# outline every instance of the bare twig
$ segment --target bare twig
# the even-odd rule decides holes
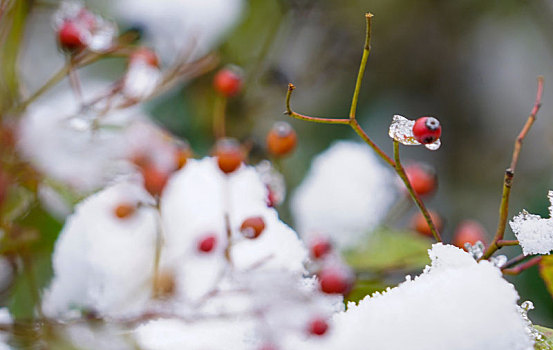
[[[531,259],[524,263],[511,268],[504,269],[502,270],[503,274],[508,275],[517,275],[526,270],[538,264],[539,264],[542,259],[542,256],[538,256]]]
[[[497,243],[498,241],[503,239],[504,234],[508,217],[509,199],[513,180],[523,140],[524,140],[536,118],[538,112],[541,106],[541,101],[543,93],[544,78],[541,75],[538,79],[538,84],[536,98],[534,105],[528,118],[524,126],[518,136],[515,142],[510,168],[506,169],[504,178],[502,198],[499,211],[499,220],[497,229],[493,240],[486,250],[482,258],[480,259],[487,259],[492,256],[494,252],[501,248]]]

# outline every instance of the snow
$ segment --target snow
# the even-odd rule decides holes
[[[377,226],[384,218],[396,197],[392,172],[379,162],[371,149],[366,145],[349,141],[341,141],[333,144],[330,148],[319,155],[313,160],[310,170],[303,181],[293,194],[291,201],[291,207],[297,229],[304,239],[309,240],[315,236],[324,235],[329,236],[339,248],[349,248],[355,246],[363,237]]]
[[[553,249],[553,191],[548,191],[548,198],[551,204],[549,207],[550,218],[542,218],[538,215],[530,214],[524,210],[518,215],[514,217],[509,223],[519,242],[525,255],[538,254],[549,254]]]

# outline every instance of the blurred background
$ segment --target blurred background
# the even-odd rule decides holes
[[[358,106],[358,121],[381,148],[391,155],[393,145],[387,134],[393,114],[400,114],[410,119],[425,115],[435,115],[443,124],[442,147],[434,153],[422,147],[402,147],[402,158],[427,162],[435,168],[439,179],[439,190],[425,202],[444,218],[443,239],[450,241],[457,224],[465,219],[476,219],[487,229],[490,241],[497,223],[504,169],[509,165],[514,141],[527,118],[535,99],[538,74],[546,77],[543,104],[536,123],[524,143],[511,195],[509,218],[523,209],[548,217],[547,191],[553,188],[553,0],[513,0],[491,1],[465,0],[249,0],[243,9],[240,21],[226,36],[217,50],[222,65],[235,64],[244,70],[244,91],[227,105],[228,135],[253,143],[252,159],[264,157],[261,150],[266,134],[275,121],[288,120],[298,133],[298,148],[293,155],[281,161],[279,166],[286,178],[288,194],[298,186],[309,168],[312,158],[338,139],[358,139],[356,134],[346,126],[322,125],[293,120],[284,115],[287,84],[292,81],[297,88],[292,99],[293,110],[313,116],[347,117],[364,42],[365,28],[364,12],[373,12],[372,45]],[[208,155],[214,142],[211,123],[214,98],[213,71],[182,85],[147,103],[146,108],[159,123],[176,135],[188,140],[197,156]],[[23,74],[22,87],[32,92],[52,74],[52,67],[64,62],[47,59],[57,54],[54,34],[43,30],[51,25],[51,13],[59,5],[54,1],[22,1],[28,15],[21,24],[23,45],[19,54],[3,51],[2,59],[16,59]],[[530,315],[534,323],[553,326],[553,303],[535,267],[513,279],[522,300],[531,299],[537,308]],[[41,247],[34,256],[40,286],[48,283],[50,253],[61,223],[40,210],[26,219],[43,231]],[[28,280],[22,279],[0,297],[0,303],[11,305],[16,315],[29,313]],[[113,76],[124,69],[124,60],[115,58],[104,60],[86,69],[91,74]],[[109,7],[109,2],[91,0],[86,3],[101,13]],[[282,219],[294,226],[286,201],[279,209]],[[501,253],[514,257],[520,248],[503,248]],[[9,80],[5,80],[2,89],[5,100],[10,90]],[[394,224],[399,228],[407,225],[407,218]],[[26,78],[25,70],[42,73],[31,74],[35,79]],[[515,239],[508,227],[505,239]],[[128,29],[130,23],[120,23],[120,30]],[[4,79],[14,72],[4,72]]]

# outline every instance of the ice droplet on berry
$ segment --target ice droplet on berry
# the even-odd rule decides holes
[[[389,136],[396,141],[400,142],[404,145],[421,145],[415,138],[413,134],[413,128],[415,121],[406,118],[400,115],[394,115],[392,122],[389,129]],[[441,145],[439,138],[435,142],[423,145],[428,149],[433,151],[439,149]]]

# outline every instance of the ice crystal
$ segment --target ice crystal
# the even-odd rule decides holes
[[[510,221],[510,225],[520,244],[525,255],[538,254],[549,254],[553,249],[553,220],[552,216],[553,212],[553,191],[548,191],[548,198],[551,204],[549,207],[550,218],[542,218],[538,215],[531,214],[524,210]]]
[[[480,259],[483,256],[485,248],[484,244],[480,241],[478,241],[473,245],[472,245],[468,242],[465,243],[465,248],[473,257],[476,260]]]
[[[421,145],[415,138],[413,134],[413,128],[415,121],[406,118],[400,115],[394,115],[392,122],[389,129],[389,136],[396,141],[400,142],[404,145]],[[434,142],[429,144],[424,145],[427,149],[432,150],[436,150],[440,148],[441,144],[439,139]]]
[[[495,266],[499,268],[503,267],[507,261],[507,257],[504,255],[500,255],[490,258],[490,262]]]

